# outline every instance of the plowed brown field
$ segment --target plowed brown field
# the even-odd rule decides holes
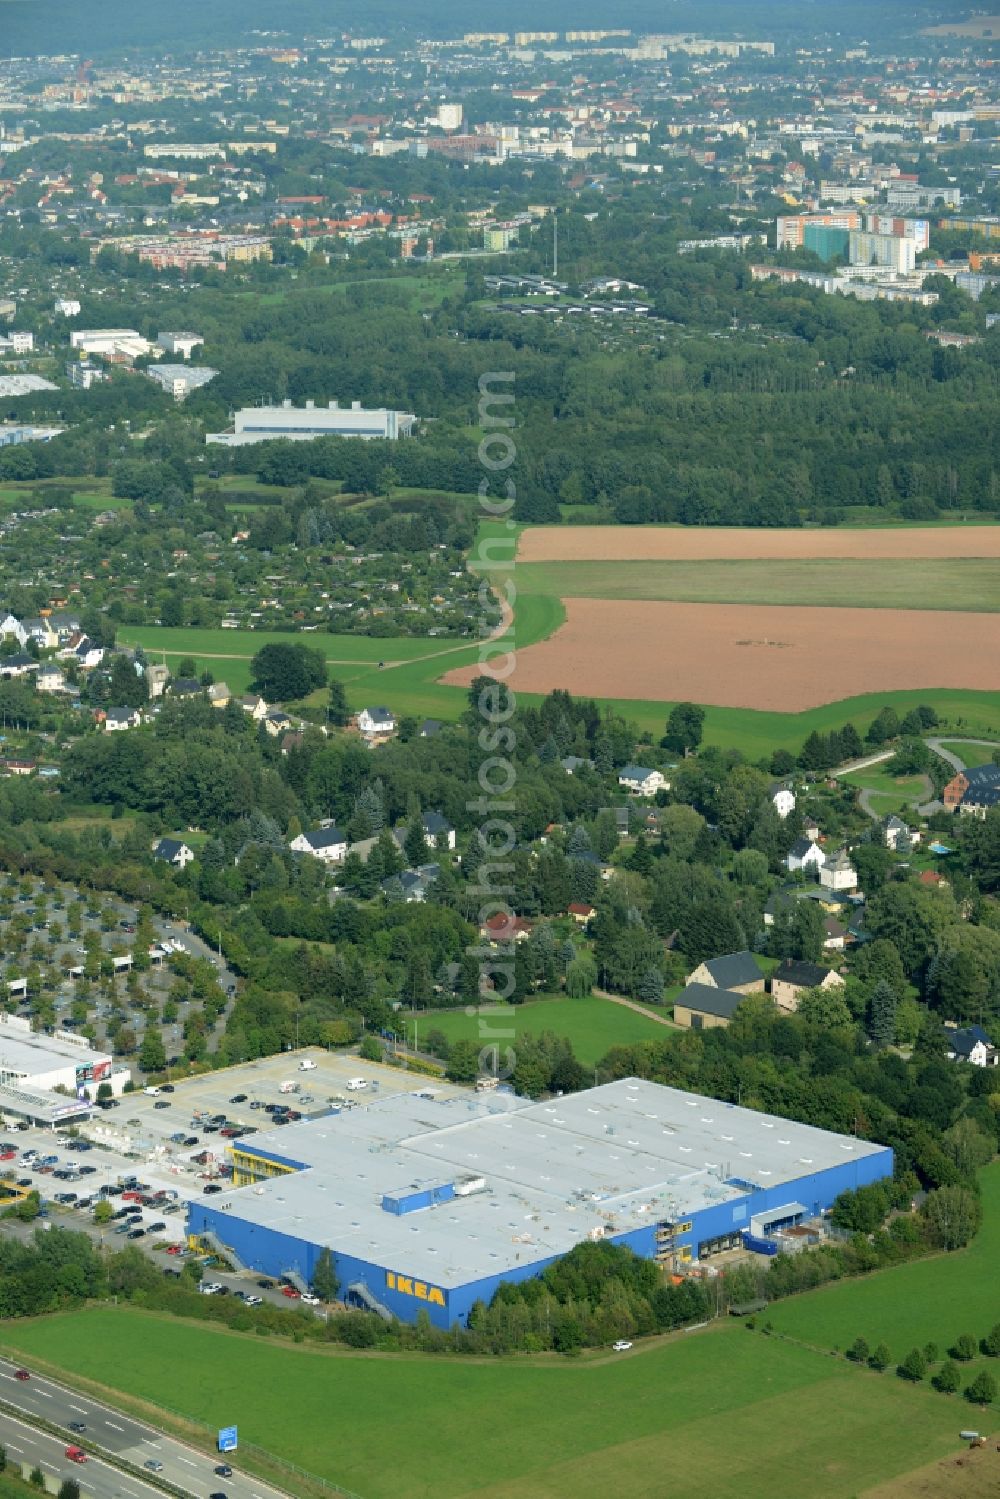
[[[1000,614],[927,612],[915,610],[820,608],[566,599],[567,621],[550,639],[519,651],[510,684],[516,691],[544,693],[560,687],[580,695],[653,701],[689,700],[721,706],[795,712],[868,692],[945,688],[1000,690]],[[647,536],[688,536],[699,539],[722,535],[798,537],[800,533],[646,531]],[[945,539],[969,532],[865,532],[864,537],[936,536]],[[480,667],[452,671],[442,680],[466,687]],[[605,537],[621,536],[627,528],[607,529]],[[984,531],[1000,543],[1000,529]]]
[[[543,526],[527,528],[520,536],[517,557],[520,562],[736,559],[827,559],[1000,558],[1000,526],[839,530],[769,530],[757,528],[728,528],[617,526]]]

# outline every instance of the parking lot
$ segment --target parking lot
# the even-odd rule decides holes
[[[14,1132],[8,1123],[0,1142],[16,1150],[14,1158],[0,1160],[0,1169],[41,1192],[49,1221],[88,1232],[110,1248],[132,1243],[151,1254],[160,1268],[179,1267],[184,1261],[173,1252],[186,1244],[186,1203],[206,1193],[233,1190],[228,1186],[231,1139],[221,1132],[229,1127],[265,1131],[276,1125],[270,1108],[284,1106],[304,1119],[340,1106],[359,1106],[390,1093],[434,1088],[440,1094],[461,1093],[447,1084],[342,1054],[328,1054],[314,1048],[267,1058],[167,1085],[168,1091],[126,1093],[111,1109],[98,1109],[74,1134],[35,1128]],[[256,1285],[254,1277],[207,1270],[205,1278],[219,1282],[229,1292],[241,1291],[286,1305],[280,1289]],[[102,1226],[94,1223],[92,1203],[107,1195],[115,1212],[121,1216]],[[369,1087],[359,1094],[347,1089],[348,1081],[363,1076]],[[19,1232],[22,1226],[4,1221],[1,1230]],[[56,1197],[74,1193],[74,1201],[59,1204]],[[282,1092],[282,1084],[293,1084],[298,1091]],[[158,1200],[143,1204],[135,1194]]]

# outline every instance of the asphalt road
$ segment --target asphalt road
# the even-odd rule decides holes
[[[123,1474],[95,1458],[89,1458],[86,1464],[75,1464],[65,1457],[67,1442],[38,1431],[10,1416],[0,1412],[0,1439],[7,1450],[9,1467],[22,1462],[41,1468],[44,1473],[63,1479],[71,1476],[80,1484],[82,1495],[108,1499],[163,1499],[162,1492]]]
[[[26,1382],[15,1379],[16,1364],[0,1359],[0,1399],[23,1412],[28,1423],[34,1415],[68,1429],[64,1442],[38,1432],[24,1431],[9,1438],[8,1449],[20,1460],[37,1462],[36,1450],[64,1477],[71,1473],[86,1491],[103,1496],[129,1495],[143,1499],[160,1492],[139,1480],[111,1469],[92,1456],[86,1464],[74,1464],[65,1458],[65,1447],[73,1442],[91,1453],[94,1444],[140,1468],[149,1460],[163,1463],[158,1476],[197,1499],[221,1492],[228,1499],[285,1499],[281,1492],[236,1470],[230,1477],[219,1476],[212,1470],[227,1459],[219,1455],[214,1459],[110,1407],[34,1373]],[[70,1422],[83,1423],[85,1430],[75,1433],[69,1431]],[[0,1422],[14,1423],[13,1418],[0,1415]]]

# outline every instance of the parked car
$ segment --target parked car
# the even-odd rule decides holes
[[[263,1304],[263,1298],[252,1294],[244,1296],[244,1304],[248,1307],[255,1307]]]
[[[206,1295],[217,1295],[221,1293],[223,1289],[221,1283],[213,1282],[209,1282],[201,1284],[200,1289],[201,1294]]]
[[[248,1096],[244,1093],[239,1093],[231,1098],[230,1102],[234,1104],[239,1104],[245,1102]]]
[[[203,1194],[210,1195],[219,1193],[224,1189],[221,1185],[215,1182],[207,1182],[203,1189]]]
[[[289,1299],[301,1299],[301,1294],[297,1288],[291,1285],[284,1285],[282,1288],[282,1295]]]
[[[168,1109],[172,1106],[170,1100],[158,1099],[154,1104],[154,1110],[160,1110]]]
[[[321,1298],[311,1293],[302,1293],[301,1298],[304,1304],[311,1305],[317,1305],[321,1304]]]
[[[614,1351],[627,1351],[633,1347],[632,1341],[626,1340],[617,1340],[612,1346]]]
[[[164,1221],[158,1221],[149,1225],[148,1232],[153,1233],[161,1232],[166,1229],[166,1225]]]
[[[160,1085],[160,1092],[163,1093],[172,1094],[175,1090],[174,1085],[169,1083],[164,1083]]]

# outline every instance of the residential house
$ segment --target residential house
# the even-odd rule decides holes
[[[702,962],[687,978],[685,983],[732,990],[739,993],[762,992],[765,987],[765,979],[752,953],[748,949],[723,955]]]
[[[441,730],[443,726],[441,722],[435,719],[428,718],[423,721],[418,731],[418,737],[426,738],[435,737]]]
[[[104,728],[106,732],[124,731],[138,727],[141,722],[141,715],[138,709],[123,706],[107,709],[104,723]]]
[[[23,678],[38,670],[39,662],[37,658],[24,652],[19,652],[8,656],[0,658],[0,677],[9,678]]]
[[[199,697],[204,690],[201,682],[193,678],[176,678],[169,684],[169,692],[171,696],[179,699]]]
[[[249,714],[255,722],[261,721],[267,714],[269,710],[268,705],[264,699],[258,694],[250,693],[241,696],[238,700],[241,709]]]
[[[88,637],[81,636],[71,653],[71,657],[82,670],[93,670],[104,660],[105,648],[92,643]]]
[[[149,698],[153,700],[163,696],[170,676],[169,670],[165,664],[155,663],[147,663],[145,673]]]
[[[286,756],[294,750],[301,749],[304,742],[304,734],[299,731],[292,731],[285,734],[281,740],[280,751],[283,756]]]
[[[819,873],[826,861],[826,856],[819,844],[806,837],[801,837],[793,843],[784,861],[789,872],[802,872]]]
[[[836,951],[843,951],[847,943],[849,934],[848,929],[836,917],[830,916],[824,920],[824,935],[823,946],[825,950]]]
[[[439,851],[443,849],[454,850],[456,845],[456,831],[454,827],[441,813],[433,811],[422,814],[422,823],[425,839],[429,846]]]
[[[325,863],[339,863],[345,859],[348,849],[348,838],[334,826],[328,826],[301,833],[292,839],[289,846],[293,852],[309,854]]]
[[[0,639],[15,637],[22,648],[26,646],[28,641],[28,633],[18,618],[9,611],[0,609]]]
[[[45,693],[52,693],[64,691],[66,684],[65,675],[61,667],[49,661],[39,666],[36,681],[37,691]]]
[[[59,645],[65,645],[76,634],[81,631],[81,622],[78,615],[66,610],[55,610],[47,616],[49,629],[55,633]]]
[[[357,718],[357,726],[362,736],[371,744],[383,741],[388,738],[395,732],[396,722],[390,710],[383,706],[362,709]]]
[[[773,973],[771,979],[771,995],[779,1009],[794,1013],[798,1006],[799,995],[805,990],[817,988],[825,989],[844,985],[844,978],[834,970],[811,962],[789,959],[785,959]]]
[[[897,816],[891,815],[886,819],[883,829],[883,837],[885,846],[900,854],[909,853],[920,840],[920,834],[910,829],[908,825]]]
[[[1000,1061],[1000,1053],[981,1026],[976,1025],[963,1029],[956,1029],[950,1033],[948,1055],[951,1060],[964,1061],[979,1067],[996,1067]]]
[[[229,688],[225,682],[218,682],[210,685],[207,690],[208,700],[213,707],[220,708],[225,708],[230,701],[232,695]]]
[[[527,939],[532,930],[533,924],[529,919],[515,916],[509,913],[498,912],[480,924],[480,935],[493,945],[510,941],[519,942]]]
[[[746,993],[690,981],[680,996],[674,1001],[673,1012],[674,1020],[677,1025],[695,1030],[727,1027],[740,1004],[746,999]]]
[[[59,636],[47,616],[41,615],[24,620],[24,628],[28,641],[34,641],[39,649],[55,649],[60,643]]]
[[[584,769],[594,769],[594,763],[591,759],[579,757],[574,755],[567,755],[561,759],[560,763],[563,770],[569,775],[573,775],[578,771]]]
[[[618,784],[626,789],[632,796],[653,797],[660,789],[669,790],[669,784],[660,770],[634,765],[625,765],[618,773]]]
[[[435,864],[426,864],[414,869],[406,869],[398,875],[389,877],[380,882],[380,889],[390,897],[401,889],[404,903],[423,903],[440,872],[439,866]]]
[[[796,797],[787,782],[775,782],[770,787],[768,792],[769,798],[779,817],[783,820],[787,818],[796,807]]]
[[[846,848],[842,848],[820,868],[819,878],[820,886],[834,892],[856,890],[858,883],[857,873],[850,861]]]
[[[805,838],[814,843],[818,842],[820,837],[820,829],[818,824],[814,818],[808,816],[803,820],[802,827],[803,834]]]
[[[18,776],[28,776],[35,773],[37,767],[34,761],[18,759],[5,759],[2,763],[3,774]]]
[[[567,912],[578,925],[585,926],[595,913],[595,908],[590,904],[583,902],[571,902],[567,908]]]
[[[262,721],[267,734],[271,737],[279,737],[294,729],[294,723],[289,715],[278,709],[272,709],[265,714]]]
[[[185,842],[164,836],[153,845],[153,857],[158,860],[167,862],[175,867],[183,869],[195,856],[193,851]]]
[[[958,811],[984,819],[986,810],[1000,801],[1000,767],[992,763],[974,767],[967,767],[955,775],[943,788],[941,799],[946,811]]]

